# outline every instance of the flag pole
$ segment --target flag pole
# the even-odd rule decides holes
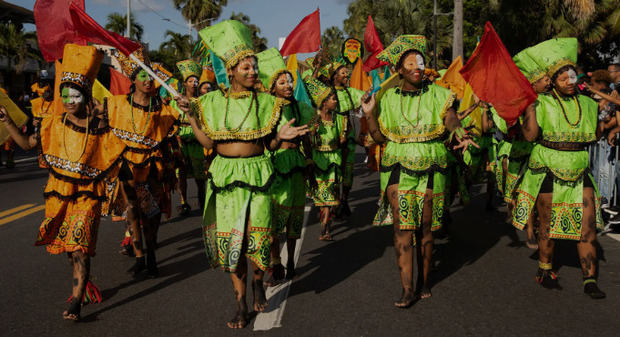
[[[133,60],[152,77],[156,80],[170,93],[173,98],[179,96],[178,92],[174,89],[168,84],[159,77],[147,66],[141,60],[136,57],[134,53],[133,53],[129,55],[132,60]]]

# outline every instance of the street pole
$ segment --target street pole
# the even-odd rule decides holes
[[[452,59],[454,60],[459,56],[463,57],[463,0],[454,0],[454,7],[453,30],[453,50]]]
[[[126,32],[126,37],[129,38],[130,38],[131,34],[131,0],[127,0],[127,6],[126,25],[127,27]]]
[[[433,9],[433,55],[434,59],[433,66],[436,69],[438,69],[437,60],[437,0],[434,0]]]

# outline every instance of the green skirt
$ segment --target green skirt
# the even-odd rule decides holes
[[[193,178],[199,180],[206,180],[205,164],[204,147],[194,139],[193,141],[187,140],[187,141],[182,139],[181,150],[184,160],[188,179],[189,178]]]
[[[339,199],[340,169],[342,161],[341,150],[329,151],[319,151],[313,150],[313,159],[315,163],[315,175],[318,187],[312,196],[315,205],[319,207],[338,206],[340,202]]]
[[[281,149],[276,151],[272,155],[272,160],[276,174],[275,182],[272,189],[273,207],[273,231],[274,235],[278,235],[286,230],[288,238],[300,238],[303,223],[306,194],[305,183],[303,174],[303,170],[305,166],[305,161],[303,156],[299,149]]]
[[[483,160],[486,154],[491,169],[493,169],[495,165],[496,153],[496,142],[492,135],[483,135],[483,136],[473,138],[474,142],[480,147],[478,148],[470,146],[463,156],[464,161],[469,167],[469,174],[473,183],[479,182],[484,179],[484,174],[486,171],[486,162]]]
[[[399,213],[399,226],[401,230],[416,230],[421,229],[424,198],[430,178],[433,178],[432,197],[432,221],[431,230],[435,231],[440,229],[443,215],[445,201],[447,160],[447,150],[441,140],[422,143],[409,143],[401,144],[389,142],[386,148],[381,164],[381,197],[378,211],[373,222],[374,226],[393,225],[392,209],[386,196],[386,192],[390,178],[395,171],[399,171],[398,185]]]
[[[555,239],[580,240],[581,235],[583,212],[583,199],[584,179],[590,179],[595,190],[595,202],[596,224],[598,228],[603,228],[603,223],[600,208],[600,197],[595,181],[587,171],[589,163],[587,151],[562,151],[546,148],[537,144],[533,149],[528,166],[516,190],[516,204],[513,214],[513,225],[519,229],[523,229],[534,208],[540,189],[547,174],[552,175],[553,183],[551,210],[550,238]]]
[[[504,199],[506,203],[511,203],[515,200],[514,195],[518,179],[524,174],[531,151],[533,147],[533,143],[519,140],[513,140],[509,155],[507,172],[505,173],[504,194]]]
[[[510,152],[512,145],[511,141],[503,140],[497,144],[497,154],[495,159],[491,166],[495,175],[496,185],[499,191],[502,195],[506,192],[505,185],[506,187],[505,174],[503,164],[503,160],[509,157]],[[491,160],[491,158],[488,159]]]
[[[347,187],[351,187],[353,183],[355,156],[356,143],[354,139],[349,138],[347,143],[348,153],[344,166],[342,176],[342,182],[343,186]]]
[[[270,264],[270,248],[272,240],[272,207],[271,186],[275,178],[275,174],[271,160],[266,154],[247,158],[228,158],[217,155],[213,161],[207,178],[208,182],[202,226],[207,258],[212,266],[220,266],[224,271],[235,272],[243,253],[262,270],[266,270]]]

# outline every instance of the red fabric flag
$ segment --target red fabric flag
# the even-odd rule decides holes
[[[385,62],[381,61],[376,58],[377,54],[381,52],[384,49],[377,32],[374,23],[371,16],[369,14],[367,24],[364,36],[364,43],[366,51],[369,55],[364,63],[364,71],[369,72],[374,69],[375,69],[388,64]]]
[[[113,32],[108,31],[103,28],[82,9],[72,3],[70,6],[70,13],[74,28],[80,36],[89,42],[94,43],[112,46],[128,56],[134,51],[140,48],[141,45]]]
[[[459,72],[471,86],[475,93],[481,100],[491,103],[495,108],[500,116],[505,119],[508,125],[512,125],[526,108],[537,99],[537,95],[528,81],[514,63],[508,52],[490,22],[485,24],[485,32],[478,46],[466,64]]]
[[[67,0],[63,1],[53,0],[37,0],[33,8],[39,48],[44,58],[48,63],[62,58],[63,51],[65,43],[74,43],[84,45],[87,42],[80,38],[73,26],[68,7],[72,4],[81,9],[84,9],[84,0]]]
[[[110,92],[114,95],[124,95],[129,93],[130,87],[132,83],[130,79],[114,69],[110,67]]]
[[[317,10],[304,18],[293,30],[287,37],[280,51],[280,52],[283,57],[293,54],[315,52],[319,50],[321,41],[320,17],[318,7]]]

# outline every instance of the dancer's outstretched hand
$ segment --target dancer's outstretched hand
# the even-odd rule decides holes
[[[309,132],[308,125],[304,125],[297,127],[291,126],[295,121],[295,117],[293,119],[281,127],[280,131],[278,133],[278,137],[282,140],[288,140],[293,139],[299,136],[302,136]]]
[[[375,109],[376,105],[376,94],[372,94],[371,97],[367,92],[361,99],[361,104],[364,114],[367,118],[370,117]]]
[[[462,139],[457,136],[456,138],[459,144],[454,147],[455,150],[462,149],[461,153],[464,154],[467,149],[468,149],[469,145],[471,145],[477,148],[480,148],[478,144],[475,143],[472,139],[468,137],[466,138],[462,138]]]

